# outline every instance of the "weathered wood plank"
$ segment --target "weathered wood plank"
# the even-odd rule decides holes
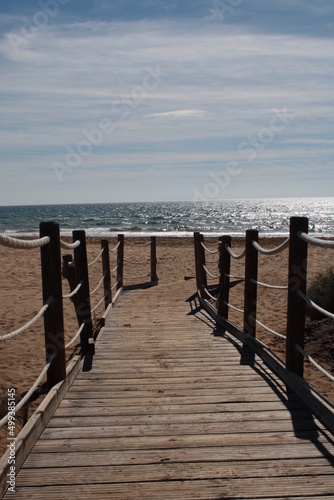
[[[319,458],[323,459],[329,464],[333,463],[333,456],[330,451],[305,440],[300,442],[299,446],[293,448],[290,444],[264,445],[258,443],[244,447],[229,446],[223,447],[202,447],[199,455],[198,448],[181,448],[137,450],[135,454],[133,450],[91,450],[89,454],[85,451],[78,452],[74,451],[69,452],[41,453],[34,449],[22,467],[26,468],[80,466],[101,465],[158,464],[167,462],[182,463],[211,462],[219,462],[223,468],[226,461],[254,461],[260,469],[263,461],[308,459]]]
[[[260,469],[257,463],[250,461],[224,462],[223,466],[218,462],[174,463],[166,461],[159,464],[147,465],[108,465],[98,468],[94,465],[74,467],[59,467],[51,469],[43,467],[39,468],[38,482],[32,476],[32,470],[25,468],[20,475],[17,487],[38,486],[57,486],[61,481],[61,485],[82,484],[99,485],[104,484],[137,482],[168,481],[171,477],[175,481],[219,479],[227,479],[260,478],[264,477],[267,479],[272,478],[303,477],[306,482],[310,475],[319,479],[323,476],[328,476],[332,474],[332,468],[326,459],[306,459],[294,460],[277,460],[264,462]],[[334,485],[334,476],[332,481]]]
[[[243,498],[255,500],[259,498],[287,498],[291,496],[298,496],[304,490],[305,494],[302,498],[306,499],[306,494],[310,497],[322,495],[333,495],[334,487],[334,476],[307,477],[297,476],[288,478],[280,477],[263,478],[259,481],[252,478],[225,480],[217,479],[190,481],[174,481],[169,478],[167,481],[137,482],[121,484],[91,485],[63,485],[44,487],[21,488],[15,495],[16,499],[68,499],[81,499],[86,497],[131,499],[136,498],[144,499],[153,498],[161,498],[162,493],[165,500],[174,500],[179,497],[185,500],[196,498],[198,500],[212,498]]]
[[[301,439],[307,439],[319,443],[325,448],[328,441],[327,437],[317,435],[319,433],[315,430],[301,432],[301,437],[297,437],[294,432],[260,433],[262,432],[245,434],[240,433],[196,435],[152,436],[118,437],[104,437],[94,438],[93,435],[88,438],[49,439],[45,438],[39,440],[35,446],[35,450],[39,452],[43,451],[47,453],[51,452],[72,451],[84,451],[92,448],[102,450],[121,450],[130,449],[135,450],[144,449],[160,449],[194,447],[199,449],[203,446],[239,446],[243,447],[261,442],[263,444],[275,445],[281,443],[294,445],[298,445]]]

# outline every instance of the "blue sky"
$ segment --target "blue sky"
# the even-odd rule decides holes
[[[334,196],[333,150],[334,110],[334,3],[330,0],[184,0],[113,0],[13,0],[0,3],[0,92],[1,96],[0,145],[0,205],[13,204],[142,201],[202,200],[257,197]]]

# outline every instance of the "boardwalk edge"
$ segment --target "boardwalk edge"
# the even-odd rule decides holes
[[[60,382],[52,388],[31,417],[22,429],[16,438],[15,459],[15,467],[17,473],[51,418],[58,407],[60,402],[74,381],[81,368],[81,360],[80,356],[75,356],[67,368],[65,380]],[[9,462],[9,458],[10,450],[8,449],[0,460],[0,498],[4,498],[3,497],[8,488],[8,484],[7,480],[10,467]]]

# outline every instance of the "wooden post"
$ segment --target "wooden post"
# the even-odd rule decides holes
[[[75,271],[75,266],[73,265],[69,266],[71,265],[68,264],[73,263],[73,256],[69,254],[67,254],[63,256],[63,278],[67,279],[69,284],[70,289],[71,293],[77,286]],[[75,308],[76,314],[78,311],[78,304],[79,306],[78,298],[78,294],[76,294],[69,300],[71,300]],[[79,325],[80,327],[80,321],[77,313],[77,317]]]
[[[47,372],[47,382],[50,387],[65,379],[66,375],[65,345],[64,338],[63,304],[62,295],[61,256],[60,245],[60,236],[59,223],[52,221],[50,222],[40,222],[40,237],[50,236],[50,242],[41,248],[41,262],[42,278],[43,300],[44,305],[50,297],[54,297],[44,315],[44,322],[46,362],[52,354],[56,354]]]
[[[76,277],[77,284],[82,283],[77,295],[78,297],[78,302],[77,315],[79,320],[80,326],[84,323],[86,324],[81,333],[81,349],[83,357],[89,351],[93,351],[92,337],[93,339],[91,309],[90,299],[89,282],[87,258],[86,239],[85,230],[77,230],[73,232],[73,242],[80,240],[80,245],[74,249],[74,257]]]
[[[199,238],[200,233],[198,232],[194,232],[194,245],[195,261],[196,281],[197,290],[199,290],[201,286],[200,278],[199,265],[199,256],[198,252]]]
[[[106,310],[108,306],[112,301],[111,282],[110,266],[109,249],[109,244],[108,240],[104,239],[101,242],[101,249],[103,249],[102,258],[102,270],[104,278],[103,283],[104,281],[105,308]]]
[[[207,298],[207,293],[206,295],[205,289],[207,289],[207,276],[203,266],[205,266],[206,262],[205,255],[205,250],[203,246],[204,244],[204,238],[203,234],[200,233],[198,237],[198,255],[199,259],[198,260],[198,268],[200,279],[200,293],[202,298]]]
[[[156,247],[156,238],[155,236],[151,236],[151,247],[150,245],[151,251],[151,282],[156,283],[158,282],[157,271],[157,266]]]
[[[217,309],[218,315],[228,319],[228,306],[225,304],[229,302],[229,294],[230,280],[229,276],[230,272],[230,254],[226,251],[225,245],[231,246],[231,236],[224,236],[220,238],[221,244],[219,258],[219,272],[220,276],[219,283],[219,295],[217,303]]]
[[[256,337],[256,320],[257,298],[257,283],[256,285],[258,270],[258,252],[253,246],[252,241],[258,242],[258,230],[246,230],[246,251],[245,274],[244,310],[244,332]]]
[[[117,266],[118,264],[117,271],[117,285],[116,289],[118,290],[123,287],[123,280],[124,260],[124,237],[123,233],[118,235],[118,239],[119,245],[117,251]]]
[[[286,353],[286,366],[287,370],[292,371],[303,377],[304,361],[303,356],[295,347],[297,343],[304,349],[305,312],[306,308],[305,302],[298,293],[298,290],[306,294],[307,270],[307,256],[308,244],[298,236],[299,230],[308,234],[308,218],[304,217],[292,217],[290,220],[290,231],[289,264],[288,299]]]

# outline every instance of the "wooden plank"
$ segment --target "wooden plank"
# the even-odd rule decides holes
[[[99,484],[126,483],[141,482],[145,480],[149,482],[158,481],[165,481],[172,477],[174,481],[221,479],[266,478],[275,478],[304,477],[305,482],[311,476],[318,477],[332,475],[332,468],[326,459],[314,459],[294,460],[277,460],[263,462],[261,468],[254,462],[250,461],[224,462],[223,467],[221,462],[174,463],[167,461],[151,465],[105,465],[97,470],[96,465],[73,467],[57,467],[52,469],[43,467],[39,469],[37,481],[32,477],[32,470],[25,468],[20,475],[17,487],[34,486],[57,486],[61,480],[61,485],[82,484]],[[334,476],[331,483],[334,484]]]
[[[192,434],[175,436],[147,436],[123,437],[104,437],[94,438],[94,432],[89,438],[67,439],[39,439],[35,446],[35,451],[48,453],[53,452],[60,452],[64,450],[71,451],[84,451],[93,448],[101,450],[121,450],[160,449],[193,447],[195,448],[220,446],[236,446],[245,447],[252,444],[256,444],[260,442],[264,445],[289,444],[294,446],[299,444],[301,439],[316,440],[325,449],[328,442],[328,438],[319,434],[315,429],[310,431],[303,431],[300,438],[293,432],[277,432],[241,434],[241,433],[197,435]],[[332,444],[327,450],[333,450]]]
[[[202,447],[199,453],[197,448],[181,448],[137,450],[135,454],[133,450],[91,450],[88,455],[87,451],[69,452],[41,453],[35,450],[31,453],[22,468],[56,467],[79,466],[88,466],[93,464],[97,466],[108,465],[123,465],[172,463],[195,463],[199,460],[203,462],[219,462],[223,468],[226,461],[252,461],[256,463],[261,462],[258,466],[262,465],[263,461],[309,459],[319,458],[330,464],[334,461],[330,450],[324,450],[307,441],[301,441],[298,447],[293,448],[290,444],[264,445],[258,443],[244,447],[229,446],[223,447]]]
[[[191,414],[213,412],[220,414],[223,417],[225,413],[231,414],[240,411],[240,404],[231,402],[219,403],[207,403],[183,405],[175,404],[169,404],[150,406],[143,405],[121,406],[115,407],[114,405],[108,406],[95,406],[88,403],[86,405],[82,404],[78,406],[65,405],[65,399],[56,411],[55,416],[83,416],[98,415],[103,416],[122,415],[148,415],[190,413]],[[245,413],[252,413],[260,411],[272,411],[276,410],[289,411],[299,409],[305,410],[304,404],[298,399],[293,401],[289,401],[285,404],[279,400],[272,402],[258,402],[256,401],[252,403],[244,402],[242,407]]]
[[[206,422],[196,423],[192,422],[172,423],[168,421],[164,423],[158,423],[122,425],[103,424],[99,426],[86,426],[82,425],[78,426],[54,427],[48,427],[44,432],[40,439],[82,439],[90,438],[94,439],[107,438],[142,436],[173,436],[222,434],[227,434],[231,437],[246,433],[259,433],[259,424],[257,420],[245,421],[233,422],[233,435],[231,435],[231,421],[223,422]],[[265,420],[261,422],[261,433],[279,433],[298,432],[298,437],[313,435],[318,435],[318,429],[315,424],[311,417],[292,422],[291,420]],[[251,434],[248,438],[252,438]]]
[[[138,423],[139,417],[141,425],[150,424],[150,425],[167,423],[171,424],[184,422],[189,424],[196,423],[222,422],[225,424],[232,421],[234,425],[243,422],[254,421],[258,422],[273,421],[279,425],[280,421],[295,422],[299,420],[309,420],[310,415],[307,415],[304,409],[294,410],[288,415],[285,409],[269,411],[256,411],[249,412],[245,411],[233,412],[224,412],[198,413],[189,411],[187,407],[184,413],[143,414],[125,415],[112,415],[108,421],[113,425],[117,425],[132,426]],[[106,425],[106,416],[101,416],[99,411],[92,410],[89,416],[73,416],[72,411],[68,412],[66,416],[59,416],[55,414],[49,423],[47,428],[60,427],[97,427]],[[319,422],[316,423],[322,428]]]
[[[279,478],[274,477],[264,478],[260,481],[250,478],[230,480],[215,479],[191,481],[174,481],[170,478],[166,481],[143,482],[89,485],[64,485],[44,487],[21,488],[15,495],[15,499],[23,499],[32,498],[45,500],[45,498],[58,500],[62,498],[80,499],[89,497],[102,498],[120,498],[124,499],[139,498],[143,499],[154,498],[161,498],[162,491],[164,499],[172,500],[178,498],[185,500],[191,499],[226,498],[243,498],[255,500],[259,498],[282,498],[282,491],[287,496],[299,496],[301,492],[306,491],[308,496],[331,495],[334,490],[334,476],[309,477],[297,476],[288,478],[283,477]]]

